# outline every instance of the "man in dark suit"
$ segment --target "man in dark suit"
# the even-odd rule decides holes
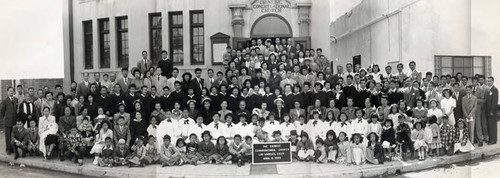
[[[490,76],[490,77],[487,78],[487,86],[489,87],[489,91],[486,94],[486,113],[487,117],[488,129],[489,140],[488,145],[496,144],[497,140],[497,120],[498,90],[493,84],[494,82],[494,78]]]
[[[119,79],[118,78],[117,84],[119,84],[121,88],[121,92],[124,94],[127,94],[128,92],[129,85],[132,84],[132,79],[128,77],[128,68],[126,67],[124,68],[122,68],[121,73],[122,71],[123,78]]]
[[[147,51],[142,51],[142,55],[143,59],[142,59],[137,62],[137,69],[139,69],[142,75],[143,73],[144,77],[146,72],[147,71],[152,67],[152,63],[151,59],[147,59]]]
[[[464,119],[464,116],[462,106],[462,100],[466,93],[462,88],[461,90],[460,84],[457,82],[453,84],[453,91],[452,96],[456,101],[456,107],[454,110],[454,114],[455,118],[459,119],[460,118]]]
[[[99,96],[95,98],[97,105],[103,108],[105,113],[108,115],[110,115],[112,109],[110,103],[111,101],[109,97],[107,92],[108,90],[106,86],[102,86],[100,90],[100,94]]]
[[[348,97],[354,98],[357,93],[357,91],[354,85],[353,84],[353,76],[349,75],[346,78],[346,83],[347,85],[343,87],[343,92],[347,98]]]
[[[158,63],[158,68],[159,66],[162,70],[162,76],[164,76],[168,79],[172,77],[173,67],[173,61],[170,59],[168,59],[168,52],[164,50],[161,53],[162,58]]]
[[[10,155],[14,151],[7,145],[10,145],[11,141],[12,126],[13,126],[15,121],[17,118],[17,112],[18,100],[14,96],[15,91],[13,87],[8,87],[7,89],[8,97],[3,100],[0,104],[0,120],[4,120],[4,125],[5,141],[6,153]]]
[[[129,91],[129,93],[124,96],[123,95],[123,99],[125,103],[125,112],[130,113],[134,112],[135,110],[134,102],[139,99],[139,96],[135,94],[136,90],[136,88],[135,84],[131,84],[128,89]],[[142,102],[141,104],[141,110],[142,108]]]
[[[76,94],[79,99],[80,96],[84,96],[86,97],[88,95],[90,86],[89,78],[89,74],[87,73],[83,73],[83,81],[77,85],[77,89]]]
[[[204,86],[204,84],[205,80],[202,78],[201,77],[202,70],[200,68],[196,68],[195,71],[195,78],[193,80],[193,85],[195,86],[194,89],[194,94],[198,96],[202,95],[201,94],[201,91]]]
[[[98,72],[94,73],[94,83],[92,83],[96,85],[96,89],[98,89],[95,91],[100,91],[100,89],[102,86],[102,82],[100,80],[100,74],[101,73]]]

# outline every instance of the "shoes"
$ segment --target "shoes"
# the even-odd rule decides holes
[[[167,165],[167,163],[162,163],[162,167],[166,167]]]
[[[480,141],[479,140],[478,147],[482,147],[483,145],[483,143],[484,142]]]
[[[24,164],[20,164],[21,169],[22,168],[25,168],[27,166]]]
[[[237,164],[239,168],[240,167],[242,166],[242,161],[240,160],[239,159]]]
[[[94,165],[98,165],[98,157],[95,157],[94,161],[93,162]]]
[[[20,157],[19,156],[17,153],[14,157],[14,160],[16,160]]]

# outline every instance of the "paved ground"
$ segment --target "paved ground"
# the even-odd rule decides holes
[[[453,164],[443,167],[427,170],[416,172],[412,172],[394,176],[389,176],[392,178],[420,178],[439,177],[446,178],[444,177],[463,178],[470,178],[474,177],[487,178],[494,178],[498,177],[497,172],[500,165],[500,154],[483,160],[469,161],[463,163]]]
[[[295,162],[291,164],[265,165],[252,165],[248,164],[242,167],[238,167],[235,165],[197,165],[199,166],[186,165],[178,167],[167,167],[163,168],[158,165],[154,165],[141,168],[114,167],[112,168],[102,168],[91,164],[92,159],[86,159],[84,166],[79,166],[68,161],[61,162],[57,160],[46,161],[39,157],[21,158],[16,161],[16,164],[24,163],[29,167],[35,167],[44,169],[96,177],[157,177],[161,176],[198,177],[281,177],[302,177],[306,176],[317,177],[369,177],[399,173],[404,173],[425,170],[448,165],[451,163],[463,162],[471,159],[479,159],[483,156],[500,154],[500,144],[490,146],[485,146],[468,154],[462,154],[428,159],[424,161],[411,161],[407,162],[397,161],[388,162],[382,165],[374,165],[368,164],[357,166],[349,166],[334,164],[322,164],[299,162]],[[5,155],[5,149],[3,131],[0,134],[0,161],[11,161],[13,156]],[[31,169],[26,169],[25,174],[20,177],[39,177],[37,176],[31,176]],[[0,172],[14,173],[13,170],[2,167]],[[64,175],[55,175],[47,177],[69,177]],[[43,178],[43,173],[33,171],[38,174]],[[446,174],[441,177],[449,177]],[[4,175],[0,173],[0,178]],[[422,177],[417,174],[416,177]],[[412,174],[404,174],[405,176]]]
[[[53,171],[44,169],[30,168],[21,168],[18,166],[9,166],[8,163],[4,162],[0,162],[0,178],[24,177],[48,178],[61,177],[82,178],[87,177],[85,176],[79,175],[60,172]]]

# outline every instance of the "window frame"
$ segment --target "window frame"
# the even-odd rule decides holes
[[[168,16],[169,20],[169,58],[172,60],[174,64],[178,64],[182,65],[184,61],[184,43],[183,45],[184,37],[184,33],[180,36],[181,40],[180,39],[181,43],[179,44],[174,44],[173,40],[174,38],[173,34],[174,29],[179,29],[183,32],[184,27],[183,18],[184,18],[183,13],[182,11],[171,11],[173,12],[169,12]],[[182,60],[178,61],[175,61],[174,54],[174,47],[178,47],[183,50],[182,51],[181,57],[182,55]],[[181,24],[174,24],[174,22],[173,17],[179,15],[181,16]]]
[[[205,59],[206,57],[204,53],[205,53],[205,45],[206,45],[204,41],[205,37],[204,20],[204,11],[202,10],[191,10],[189,15],[190,21],[190,61],[192,65],[204,65],[206,60]],[[201,61],[194,61],[194,55],[195,57],[194,50],[194,45],[195,47],[194,40],[194,29],[196,28],[202,28],[203,30],[202,39],[201,44],[200,44],[200,40],[199,43],[195,45],[202,45],[203,45],[202,51],[201,54],[203,56],[203,60]],[[203,16],[203,20],[202,23],[194,23],[193,20],[193,16],[200,14]],[[200,36],[199,33],[198,36]]]
[[[85,70],[90,69],[94,69],[93,46],[94,48],[93,41],[94,43],[93,36],[93,21],[91,20],[84,20],[86,21],[82,21],[83,35],[83,65]],[[86,25],[89,25],[90,30],[88,31],[87,32]],[[90,42],[87,41],[87,38],[91,39],[90,40]],[[91,59],[89,60],[91,61],[87,61],[87,58]],[[87,66],[87,62],[91,62],[88,64],[88,68]],[[87,47],[88,44],[88,49]]]
[[[475,68],[481,67],[483,71],[482,75],[491,76],[491,67],[489,67],[491,64],[491,56],[475,56],[455,55],[436,55],[434,56],[435,66],[435,74],[439,76],[443,75],[447,75],[448,74],[443,74],[443,68],[451,68],[451,73],[449,74],[453,76],[460,71],[455,71],[460,68],[460,69],[471,68],[471,76],[478,74],[475,70]],[[469,58],[470,62],[471,65],[469,66],[455,67],[455,59],[458,58]],[[442,65],[443,61],[443,57],[450,57],[451,59],[451,67]],[[478,58],[476,57],[482,58],[482,61],[483,65],[481,66],[475,66],[474,62],[474,58]],[[465,75],[463,71],[461,73]]]
[[[126,67],[128,67],[130,64],[130,56],[128,30],[128,17],[126,16],[120,16],[115,18],[116,19],[115,24],[116,22],[116,31],[117,55],[117,67],[121,68]],[[127,37],[126,41],[127,45],[127,49],[126,60],[127,65],[121,65],[122,62],[124,62],[122,58],[123,49],[122,42],[123,40],[121,36],[122,33],[126,33]],[[126,20],[126,24],[125,28],[121,28],[122,24],[122,20]]]
[[[157,12],[153,13],[149,13],[148,18],[148,24],[149,30],[148,28],[149,34],[149,56],[153,63],[153,65],[157,65],[157,64],[161,57],[161,52],[163,49],[163,31],[162,33],[163,25],[163,19],[161,12]],[[153,39],[153,31],[156,31],[154,30],[159,30],[160,32],[160,41],[159,46],[160,44],[160,49],[156,55],[155,53]],[[159,26],[153,26],[152,20],[156,17],[158,17],[160,18],[160,22]]]
[[[98,19],[98,23],[99,41],[99,68],[102,69],[107,69],[111,67],[111,49],[110,45],[111,41],[110,32],[110,19],[108,18],[100,18],[102,19]],[[106,58],[106,49],[104,43],[105,43],[104,38],[105,35],[108,35],[108,45],[107,49],[108,57],[108,62],[107,66],[104,66],[102,62],[103,59]],[[104,23],[107,22],[107,28],[108,29],[104,28]]]

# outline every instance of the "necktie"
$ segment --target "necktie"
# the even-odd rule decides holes
[[[32,111],[31,110],[31,103],[28,103],[27,106],[27,114],[30,115],[31,115]]]
[[[160,81],[160,76],[158,74],[158,81]]]
[[[315,127],[317,125],[317,121],[314,121],[313,124]]]
[[[218,125],[217,122],[214,126],[214,128],[218,129]]]
[[[198,125],[198,127],[202,128],[202,125]]]
[[[341,127],[348,125],[347,124],[343,122],[341,123]]]
[[[274,121],[272,122],[269,123],[274,125]]]
[[[185,125],[189,123],[189,120],[186,119],[184,122]]]

